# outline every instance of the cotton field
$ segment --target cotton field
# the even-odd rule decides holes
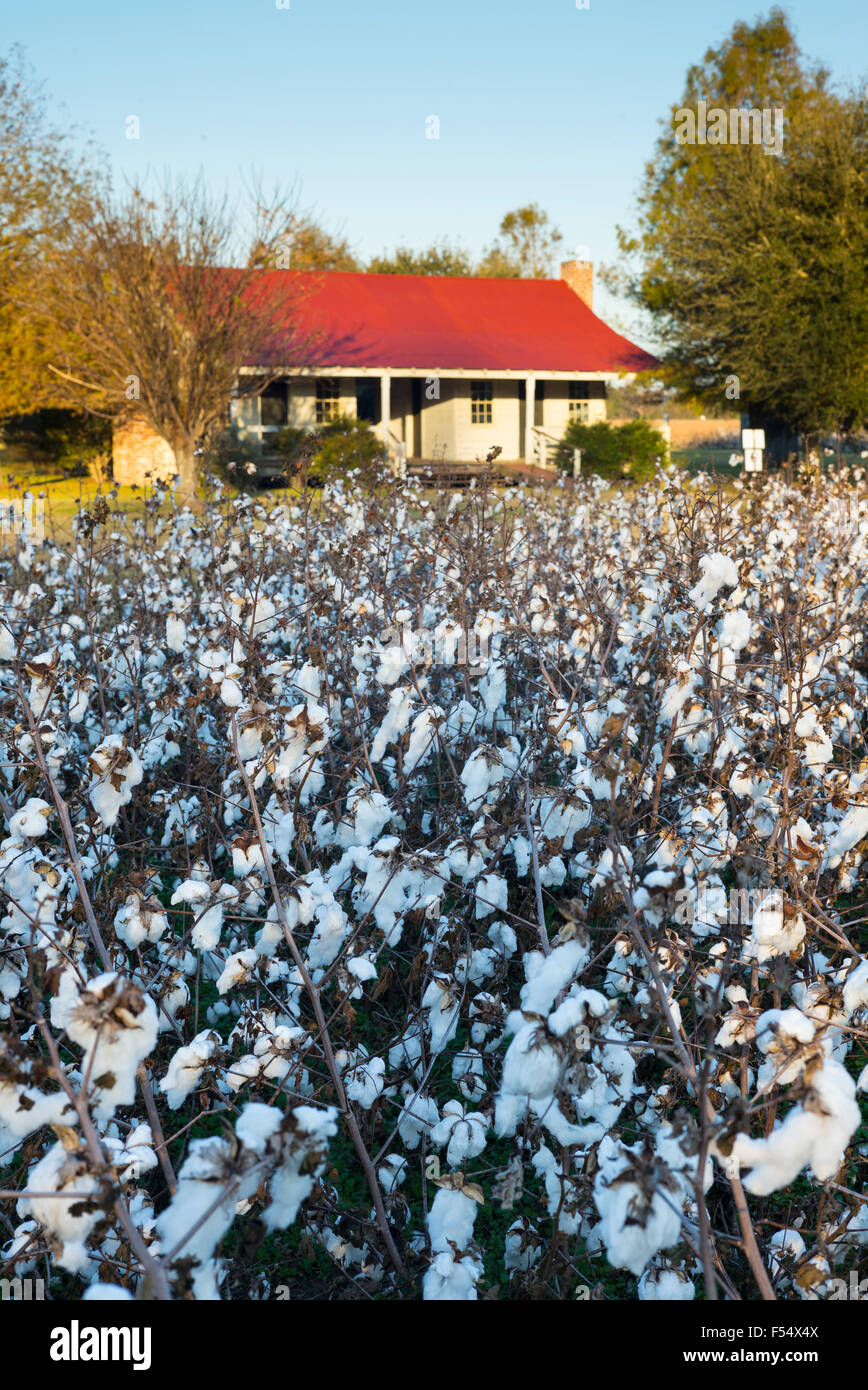
[[[663,472],[647,487],[611,492],[599,481],[435,494],[404,484],[374,494],[342,484],[280,502],[220,496],[192,510],[158,491],[134,517],[99,506],[78,516],[73,541],[18,537],[0,554],[0,797],[5,836],[0,847],[0,1275],[44,1278],[54,1298],[263,1299],[836,1299],[868,1275],[868,1135],[863,1112],[868,1056],[868,751],[866,747],[868,490],[859,470],[818,481],[713,485]]]

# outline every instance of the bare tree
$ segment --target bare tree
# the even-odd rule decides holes
[[[223,420],[233,391],[256,395],[272,378],[267,373],[239,378],[242,365],[298,362],[305,354],[296,323],[302,291],[294,275],[276,278],[260,269],[270,250],[282,245],[296,214],[278,195],[268,202],[252,189],[250,226],[244,236],[227,198],[213,198],[199,181],[167,185],[154,200],[136,188],[116,196],[108,186],[98,191],[59,237],[57,247],[19,295],[19,305],[28,317],[41,325],[55,347],[47,368],[58,384],[60,403],[117,421],[140,418],[168,442],[174,453],[184,493],[196,491],[196,453]]]

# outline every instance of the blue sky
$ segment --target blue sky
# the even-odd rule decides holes
[[[529,201],[540,202],[563,232],[567,249],[586,244],[595,263],[615,258],[615,225],[629,221],[645,161],[651,157],[659,119],[682,91],[685,72],[740,19],[751,19],[771,6],[746,0],[592,0],[585,10],[566,0],[289,0],[201,0],[80,0],[42,0],[5,19],[3,47],[19,41],[48,89],[55,119],[62,104],[69,120],[90,130],[117,170],[130,176],[203,171],[211,185],[241,193],[243,173],[256,166],[267,184],[299,185],[301,203],[366,255],[401,242],[417,246],[448,235],[477,253],[492,239],[503,212]],[[826,63],[840,82],[855,80],[868,69],[864,0],[792,0],[786,7],[805,53]],[[597,310],[624,328],[638,328],[628,309],[599,293]],[[426,118],[439,117],[440,139],[426,139]],[[140,139],[127,139],[127,117],[139,117]]]

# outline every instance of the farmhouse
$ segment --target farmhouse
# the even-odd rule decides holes
[[[313,430],[344,414],[370,421],[379,431],[392,459],[473,460],[499,445],[503,459],[544,462],[573,417],[589,423],[605,417],[606,379],[653,367],[657,360],[606,325],[592,312],[593,268],[591,262],[569,261],[562,264],[560,279],[538,280],[347,273],[262,272],[274,295],[301,289],[297,334],[311,345],[309,360],[300,365],[288,348],[282,361],[280,343],[263,345],[260,360],[247,363],[231,413],[242,438],[268,449],[269,441],[285,424]],[[122,483],[143,481],[145,472],[163,476],[174,471],[171,449],[140,422],[117,429],[114,448],[115,479]],[[252,385],[266,382],[259,394],[248,394]]]

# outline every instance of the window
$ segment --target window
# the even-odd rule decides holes
[[[589,423],[589,384],[585,382],[574,382],[569,384],[568,393],[568,411],[569,419],[585,423]]]
[[[260,424],[265,427],[283,427],[287,422],[287,388],[285,382],[275,382],[268,386],[262,393],[260,397]]]
[[[333,379],[321,379],[316,380],[315,420],[317,424],[326,423],[340,417],[340,390],[338,382]]]
[[[472,381],[471,386],[471,424],[491,424],[493,420],[493,383],[489,381]]]

